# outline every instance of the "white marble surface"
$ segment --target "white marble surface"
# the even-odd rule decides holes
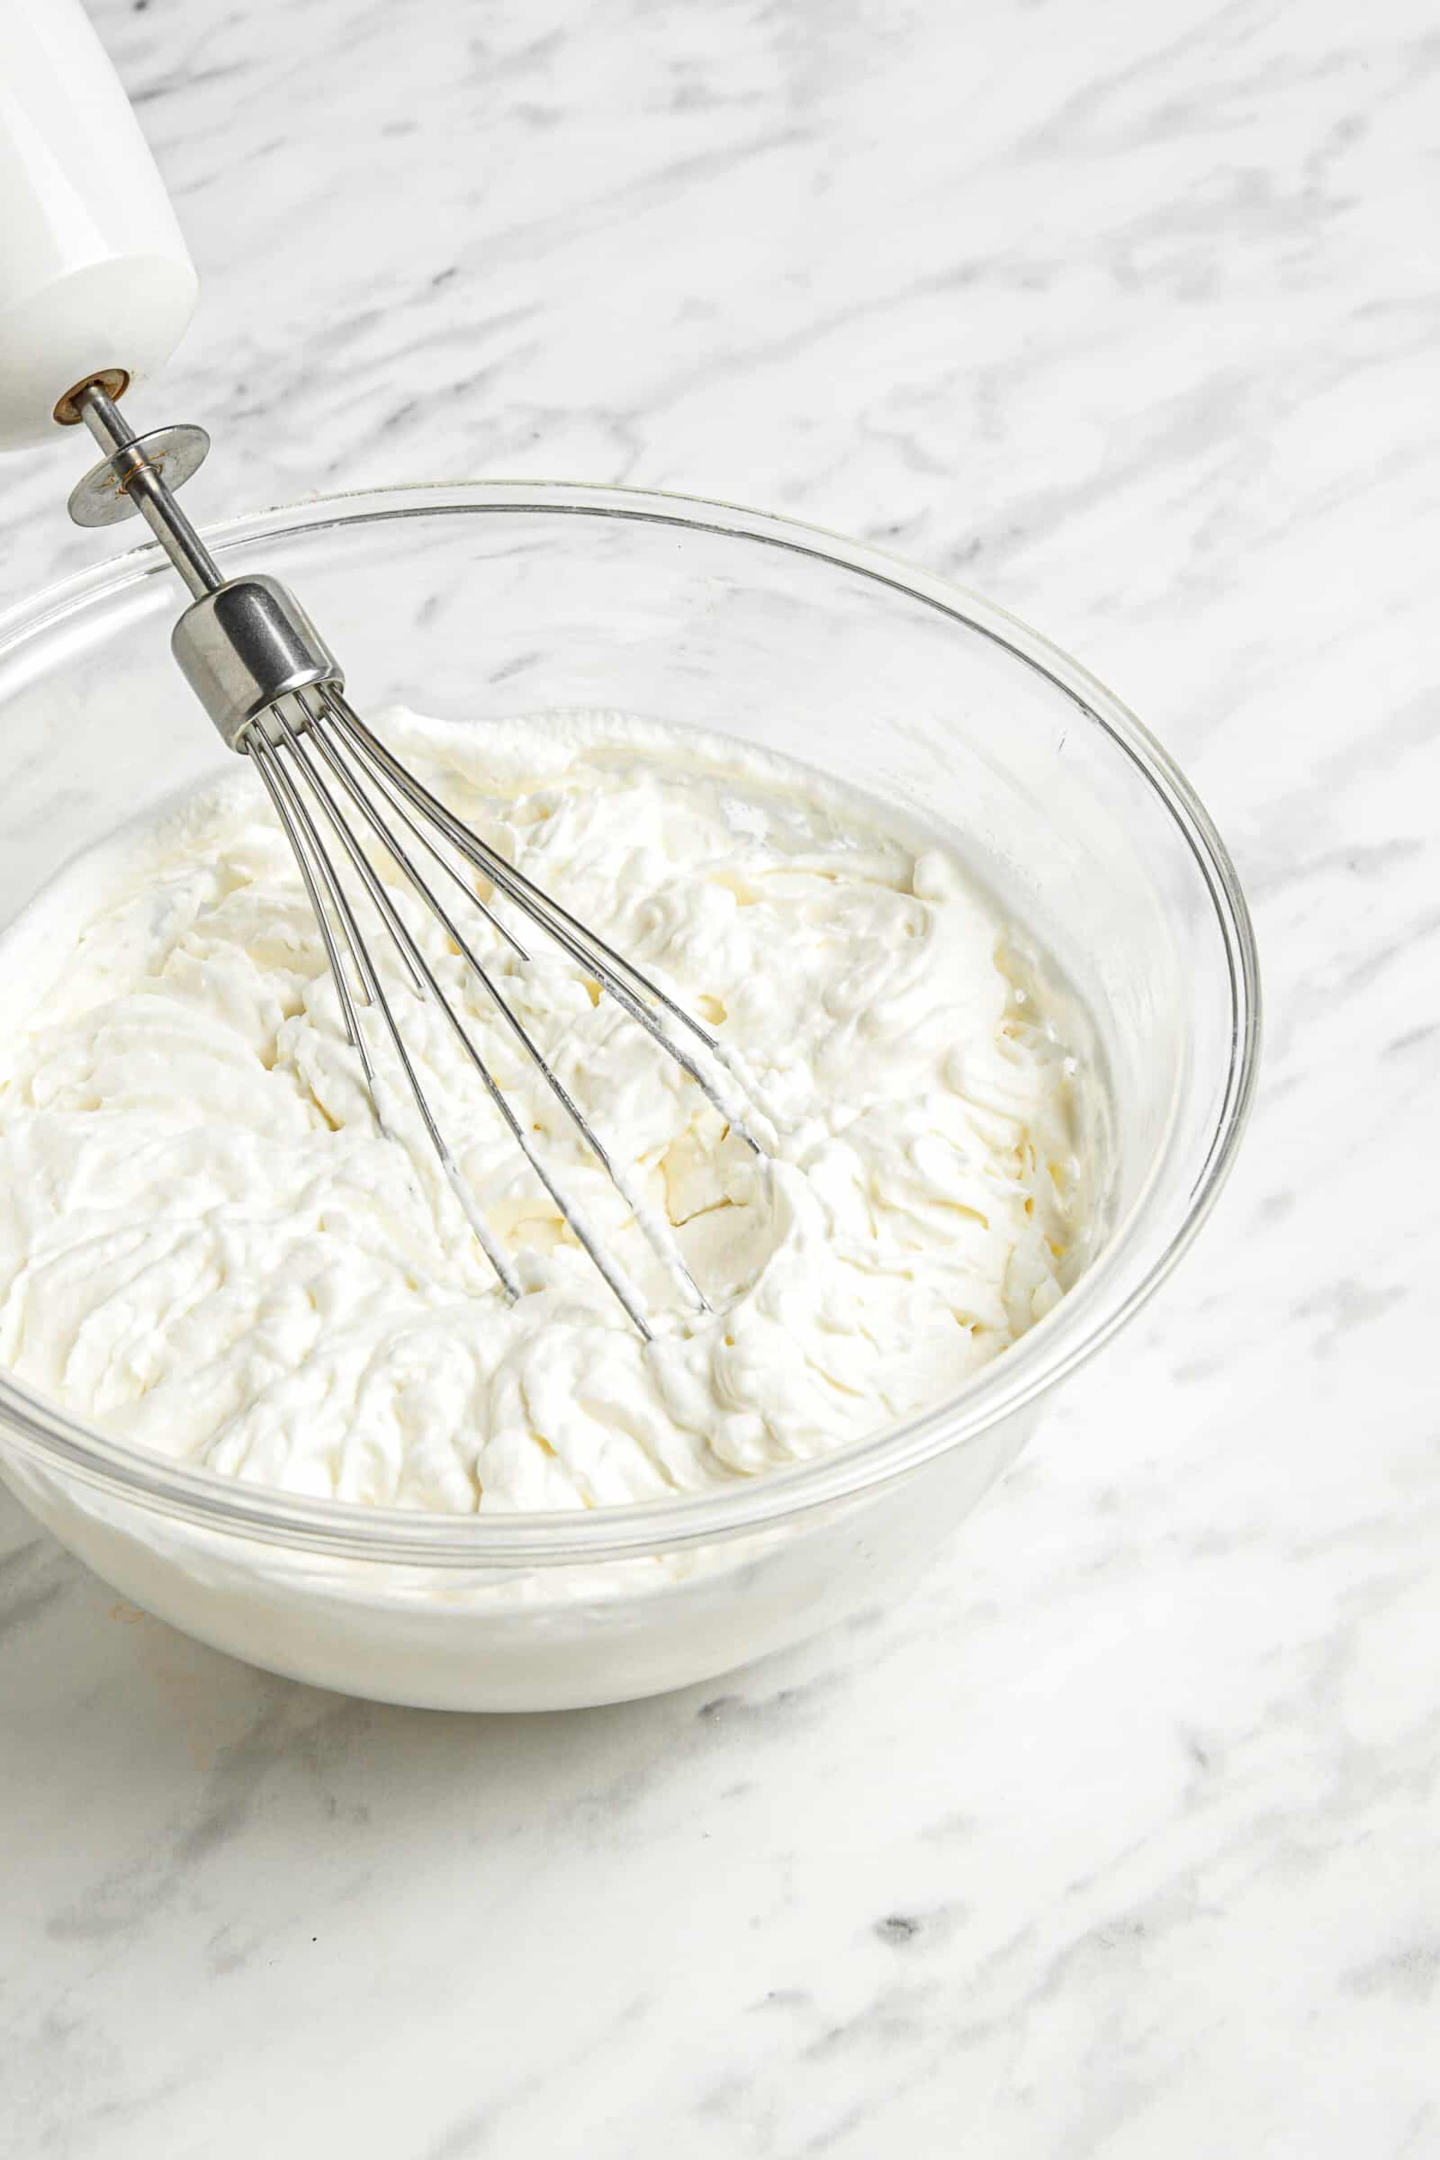
[[[1426,0],[858,6],[850,0],[409,0],[96,1],[96,15],[152,133],[207,280],[200,320],[149,412],[209,421],[222,445],[203,482],[214,515],[317,489],[410,477],[539,474],[714,491],[860,532],[982,586],[1089,660],[1169,741],[1216,812],[1254,896],[1271,1003],[1267,1083],[1242,1167],[1198,1249],[1139,1324],[1055,1404],[1031,1453],[905,1603],[718,1688],[572,1717],[465,1720],[367,1707],[256,1675],[121,1605],[5,1502],[0,1518],[0,2116],[13,2160],[336,2154],[419,2160],[918,2154],[996,2160],[1350,2160],[1440,2155],[1439,1619],[1434,1287],[1437,874],[1434,168],[1440,53]],[[64,451],[10,468],[0,602],[105,551],[64,524]]]

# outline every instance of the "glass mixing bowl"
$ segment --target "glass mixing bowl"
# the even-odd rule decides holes
[[[731,735],[813,764],[943,830],[1070,980],[1103,1046],[1114,1125],[1105,1177],[1108,1236],[1086,1274],[1041,1324],[945,1403],[824,1458],[707,1495],[602,1512],[455,1518],[297,1499],[123,1446],[0,1375],[0,1469],[33,1514],[118,1590],[176,1626],[248,1661],[334,1689],[408,1704],[534,1710],[625,1699],[708,1677],[793,1642],[908,1579],[1023,1445],[1044,1394],[1113,1335],[1164,1277],[1207,1213],[1234,1154],[1252,1092],[1258,1041],[1256,951],[1234,871],[1204,810],[1166,755],[1107,690],[1045,640],[981,599],[822,531],[708,502],[560,485],[487,484],[392,490],[314,502],[237,522],[211,536],[226,571],[266,569],[288,578],[342,658],[362,710],[398,700],[463,722],[507,711],[603,706]],[[227,753],[172,665],[167,631],[184,598],[158,551],[147,545],[0,618],[0,926],[75,852],[175,788],[227,765]]]

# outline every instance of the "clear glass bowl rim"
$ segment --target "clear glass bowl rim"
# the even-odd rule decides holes
[[[80,1482],[214,1531],[306,1552],[396,1564],[487,1569],[562,1565],[647,1556],[761,1530],[889,1482],[1020,1412],[1086,1361],[1128,1322],[1164,1280],[1201,1228],[1231,1167],[1252,1104],[1258,1067],[1261,1011],[1258,960],[1249,912],[1233,864],[1205,808],[1162,746],[1112,692],[1060,648],[989,600],[887,553],[807,523],[687,495],[559,482],[493,480],[407,484],[321,496],[207,527],[205,538],[216,553],[352,524],[409,518],[522,512],[632,520],[745,539],[824,561],[917,600],[1001,645],[1060,690],[1131,759],[1167,811],[1203,876],[1225,952],[1232,1008],[1231,1048],[1221,1099],[1181,1222],[1142,1280],[1116,1294],[1109,1280],[1143,1196],[1097,1261],[1052,1313],[944,1404],[827,1454],[715,1492],[596,1511],[456,1516],[301,1498],[181,1464],[108,1438],[0,1373],[0,1435],[5,1445]],[[49,588],[0,614],[0,658],[68,616],[147,577],[174,575],[157,545],[148,543]]]

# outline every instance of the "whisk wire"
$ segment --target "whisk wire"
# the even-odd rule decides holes
[[[699,1309],[708,1310],[707,1301],[687,1268],[672,1233],[664,1232],[631,1188],[593,1126],[580,1109],[516,1011],[452,917],[419,872],[411,857],[382,817],[324,728],[315,726],[305,737],[294,736],[302,758],[312,742],[370,829],[453,944],[499,1016],[621,1196],[664,1265]],[[471,1060],[482,1064],[456,1013],[439,990],[408,930],[401,928],[406,948],[438,995]],[[386,920],[394,935],[395,909],[386,901]],[[487,1075],[486,1084],[497,1100],[501,1099],[492,1078]],[[476,896],[471,896],[488,921],[493,919]]]
[[[520,1295],[519,1281],[462,1178],[422,1086],[347,894],[328,856],[313,819],[279,746],[272,746],[258,728],[247,736],[246,749],[277,782],[272,794],[293,851],[299,856],[302,832],[326,867],[326,885],[370,1000],[381,1019],[433,1149],[492,1268],[512,1301]],[[363,1029],[358,1029],[368,1090],[382,1129],[386,1127],[377,1073],[363,1042]],[[283,732],[282,741],[293,750],[299,737],[282,703],[270,709]],[[313,789],[342,843],[349,837],[343,822],[322,788]],[[314,787],[315,775],[297,753],[293,763]]]
[[[522,960],[529,960],[530,953],[509,927],[492,910],[438,847],[408,810],[402,797],[384,774],[369,766],[361,766],[365,777],[385,802],[387,807],[405,826],[468,901]],[[390,836],[376,820],[373,810],[367,806],[366,814],[392,854],[397,854]],[[407,873],[418,889],[422,889],[422,883],[412,865],[406,862]],[[316,717],[303,693],[299,700],[312,720]],[[357,756],[352,746],[350,755]]]
[[[413,1061],[347,893],[304,795],[308,793],[363,888],[420,997],[433,999],[524,1158],[597,1271],[645,1339],[653,1339],[644,1308],[627,1274],[601,1244],[558,1175],[534,1144],[341,809],[320,761],[446,934],[514,1037],[630,1209],[647,1240],[697,1310],[710,1309],[669,1231],[633,1189],[520,1018],[376,806],[320,716],[298,699],[298,716],[283,699],[269,710],[277,732],[253,728],[245,739],[288,838],[317,917],[350,1038],[359,1052],[372,1100],[383,1127],[377,1072],[345,978],[341,938],[355,965],[366,1001],[378,1012],[434,1150],[507,1294],[518,1297],[521,1285],[459,1171]],[[329,919],[331,908],[339,924],[339,939]]]
[[[722,1055],[716,1038],[648,977],[474,834],[381,744],[341,695],[325,684],[319,693],[348,743],[393,779],[396,785],[499,890],[551,936],[576,963],[595,977],[606,991],[694,1080],[711,1104],[757,1154],[761,1149],[743,1120],[695,1058],[663,1028],[641,997],[649,996],[687,1028],[718,1058]],[[622,978],[621,969],[639,989],[640,995]]]
[[[351,988],[330,921],[327,903],[333,905],[327,874],[331,870],[312,828],[305,845],[291,827],[281,783],[270,764],[274,754],[267,743],[257,743],[254,761],[278,819],[289,838],[325,948],[330,971],[337,985],[348,1042],[360,1054],[368,1083],[371,1079],[371,1068],[362,1030],[359,1026]],[[361,999],[368,1005],[371,995],[353,955]],[[321,865],[318,875],[311,862],[312,852]],[[320,882],[326,883],[325,900],[321,897]]]

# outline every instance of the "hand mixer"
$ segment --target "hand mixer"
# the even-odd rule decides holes
[[[485,1093],[576,1238],[643,1335],[652,1333],[635,1286],[597,1238],[518,1118],[395,904],[374,858],[388,859],[440,925],[694,1307],[708,1309],[668,1229],[632,1188],[418,864],[421,852],[523,961],[529,955],[496,900],[552,941],[682,1068],[751,1148],[759,1148],[724,1078],[735,1066],[718,1039],[667,993],[471,831],[384,746],[347,701],[342,667],[302,607],[278,580],[258,574],[226,579],[174,496],[210,450],[204,429],[178,425],[136,434],[117,401],[167,359],[183,335],[197,296],[196,274],[140,127],[78,0],[5,0],[0,12],[0,449],[47,443],[58,427],[86,425],[105,455],[71,493],[70,516],[84,527],[141,515],[192,596],[170,639],[178,664],[226,744],[253,764],[285,833],[318,924],[344,1023],[383,1131],[382,1082],[367,1029],[388,1045],[447,1177],[507,1296],[518,1297],[521,1281],[464,1181],[435,1117],[361,925],[365,907],[393,944],[413,994],[437,1002]],[[487,901],[457,866],[457,859],[487,881]]]

